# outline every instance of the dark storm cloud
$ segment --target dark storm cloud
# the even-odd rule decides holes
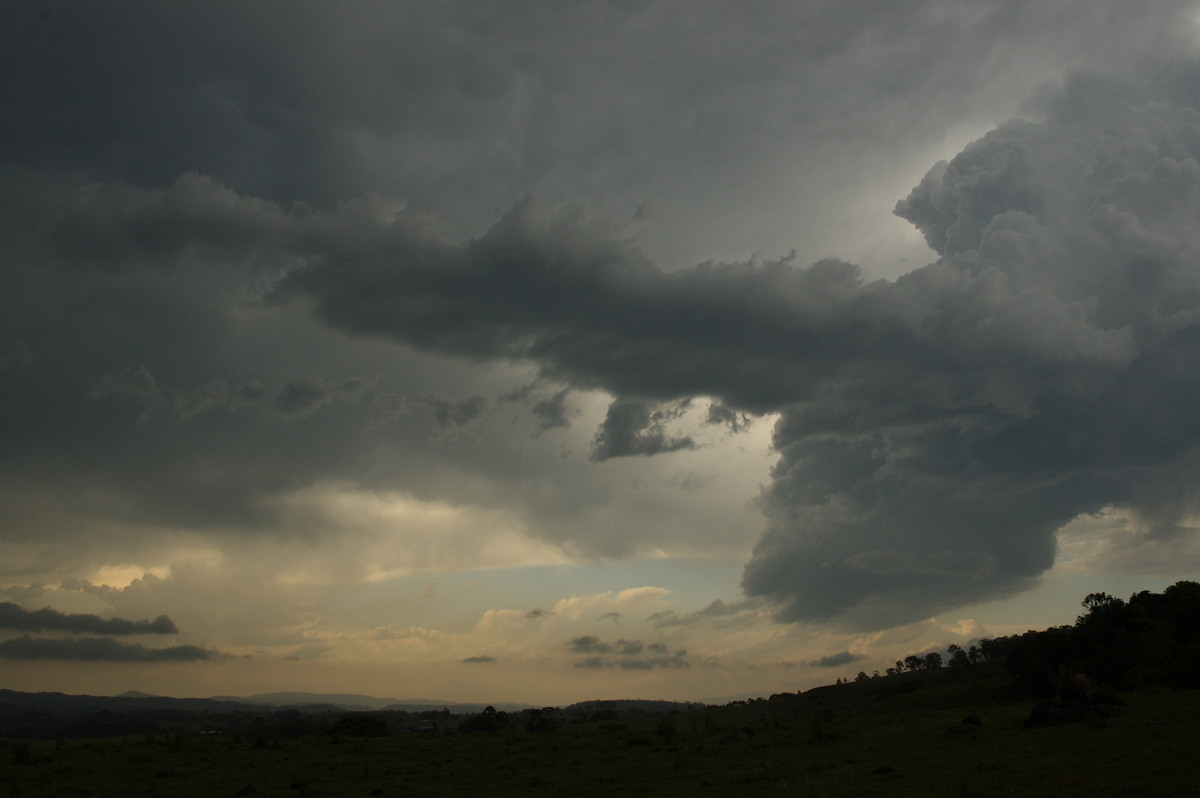
[[[739,15],[719,0],[658,0],[633,5],[591,0],[568,4],[533,2],[514,7],[465,0],[341,3],[236,2],[67,4],[43,21],[41,3],[13,0],[0,6],[2,151],[25,166],[82,171],[97,178],[156,188],[191,170],[210,174],[239,192],[329,207],[346,196],[404,186],[412,201],[440,212],[462,206],[473,223],[516,192],[532,189],[566,196],[575,184],[632,183],[630,206],[646,217],[646,196],[666,190],[729,211],[723,233],[751,224],[763,208],[740,209],[767,184],[793,179],[773,159],[782,147],[799,159],[849,137],[864,143],[940,136],[945,107],[976,118],[998,100],[995,73],[1022,79],[1027,64],[1104,62],[1127,65],[1161,42],[1161,29],[1186,2],[1162,0],[1150,15],[1117,0],[992,3],[975,0],[915,0],[802,3],[768,0]],[[635,86],[613,103],[613,87]]]
[[[207,660],[213,657],[213,652],[196,646],[187,645],[153,649],[137,644],[127,644],[107,638],[71,638],[67,639],[37,638],[26,635],[0,643],[0,658],[27,660],[111,661],[120,662],[171,662]]]
[[[572,409],[567,403],[567,398],[570,393],[570,388],[564,388],[548,393],[536,383],[524,385],[501,397],[501,401],[519,403],[529,406],[536,428],[531,437],[536,438],[551,430],[569,428],[572,415],[577,415],[578,411]]]
[[[443,237],[423,218],[380,196],[346,204],[335,213],[291,213],[190,175],[162,193],[75,192],[57,199],[9,206],[9,228],[20,242],[18,219],[68,249],[97,266],[86,278],[109,293],[188,282],[185,254],[213,247],[224,263],[267,274],[266,264],[298,263],[271,283],[274,303],[301,298],[326,322],[350,333],[387,338],[442,355],[534,362],[544,377],[581,388],[602,388],[617,396],[595,438],[593,459],[667,453],[695,445],[665,428],[691,397],[704,396],[735,412],[780,412],[773,439],[780,456],[761,502],[769,523],[745,572],[746,591],[777,603],[784,620],[856,617],[865,624],[912,620],[949,606],[1019,590],[1052,564],[1055,530],[1073,517],[1111,503],[1127,505],[1168,529],[1186,516],[1200,458],[1200,416],[1196,404],[1200,288],[1193,262],[1200,139],[1188,88],[1198,70],[1182,68],[1159,79],[1154,94],[1102,79],[1079,79],[1042,105],[1042,121],[1007,123],[931,172],[897,208],[939,249],[942,259],[892,282],[865,280],[856,266],[830,259],[805,267],[787,260],[703,265],[668,273],[578,213],[544,217],[528,202],[514,207],[483,236],[460,245]],[[14,264],[6,321],[37,357],[36,306],[23,301],[48,274]],[[92,384],[93,401],[165,395],[167,361],[153,369],[101,370],[124,377]],[[484,399],[427,399],[442,426],[468,422],[482,411]],[[299,413],[322,399],[329,386],[295,383],[284,408]],[[225,503],[204,502],[204,511],[253,512],[232,483]],[[189,333],[213,324],[191,299],[178,313],[197,320]],[[205,301],[224,299],[219,279]],[[10,375],[37,372],[39,361]]]
[[[803,269],[788,261],[703,265],[665,274],[626,243],[607,236],[576,213],[542,220],[531,203],[514,206],[485,236],[460,246],[435,238],[399,218],[394,226],[363,230],[358,240],[322,242],[335,248],[309,266],[292,271],[281,284],[275,297],[306,296],[325,320],[351,332],[392,337],[422,349],[474,359],[522,359],[537,363],[545,376],[589,388],[604,388],[625,398],[614,402],[596,443],[597,458],[673,451],[694,445],[689,438],[667,436],[662,425],[679,414],[681,398],[717,392],[728,405],[759,411],[775,410],[805,388],[886,346],[901,349],[908,343],[903,319],[893,318],[891,290],[884,284],[864,284],[858,267],[831,259]]]
[[[1042,121],[1007,123],[932,171],[896,209],[919,228],[943,258],[892,283],[865,281],[857,267],[832,259],[806,267],[784,261],[716,264],[665,273],[625,246],[599,236],[574,216],[538,221],[528,204],[512,209],[490,232],[460,248],[405,238],[397,257],[332,258],[294,271],[284,282],[281,295],[304,294],[333,325],[475,359],[512,358],[533,361],[551,378],[640,398],[615,400],[595,439],[594,459],[675,451],[693,444],[662,431],[676,401],[707,394],[731,410],[781,412],[773,438],[780,457],[761,503],[769,525],[744,573],[747,593],[775,601],[784,620],[845,617],[867,625],[912,620],[956,604],[1019,590],[1052,564],[1058,526],[1109,503],[1124,504],[1173,524],[1186,512],[1200,457],[1200,412],[1194,402],[1200,353],[1200,279],[1190,254],[1197,243],[1200,130],[1186,90],[1190,70],[1165,78],[1152,98],[1110,80],[1079,78],[1044,106]]]
[[[631,400],[616,400],[610,404],[606,416],[593,441],[592,459],[596,462],[603,462],[613,458],[633,456],[648,456],[695,448],[695,442],[688,436],[672,437],[665,432],[666,423],[680,416],[682,412],[678,406],[662,408],[646,402]]]
[[[0,340],[25,340],[33,360],[4,370],[5,394],[0,403],[0,490],[6,539],[45,546],[60,572],[78,558],[122,558],[163,536],[133,532],[144,523],[222,532],[255,532],[280,520],[265,501],[332,475],[340,479],[370,470],[358,447],[363,429],[389,422],[404,409],[403,397],[354,374],[378,374],[382,361],[331,344],[328,332],[294,314],[265,311],[258,298],[277,276],[280,263],[302,256],[296,217],[269,203],[242,197],[194,173],[157,192],[69,180],[0,167],[7,178],[0,202],[4,292],[0,292]],[[359,222],[382,207],[366,201],[341,209]],[[109,520],[129,527],[120,535],[86,533]],[[330,235],[324,222],[312,234]]]
[[[786,410],[774,433],[781,455],[763,503],[771,522],[744,574],[747,591],[782,602],[784,618],[799,619],[850,613],[874,622],[915,618],[953,604],[1013,592],[1053,563],[1056,530],[1076,515],[1110,504],[1128,506],[1163,533],[1189,514],[1196,480],[1200,417],[1189,398],[1198,387],[1200,276],[1189,253],[1197,242],[1199,125],[1177,75],[1164,79],[1158,101],[1141,98],[1140,89],[1105,80],[1079,78],[1045,107],[1045,122],[1011,122],[973,144],[948,164],[939,164],[898,208],[944,256],[940,262],[903,277],[890,292],[903,313],[917,312],[908,356],[850,382],[828,401],[809,401]],[[895,367],[904,368],[901,393],[885,386]]]
[[[421,394],[443,428],[478,418],[485,400],[456,385],[382,391],[346,375],[376,373],[367,351],[382,339],[470,362],[530,362],[550,385],[606,390],[615,398],[594,442],[594,460],[685,451],[696,442],[669,427],[683,401],[711,397],[708,420],[736,431],[748,414],[780,413],[773,437],[779,458],[760,503],[768,525],[744,574],[746,592],[775,602],[782,618],[891,623],[1020,589],[1052,563],[1055,529],[1079,513],[1122,503],[1156,530],[1177,530],[1190,513],[1199,468],[1197,226],[1196,66],[1188,63],[1123,86],[1109,79],[1079,79],[929,173],[898,207],[942,257],[894,283],[871,281],[843,260],[760,259],[665,270],[636,248],[629,234],[591,223],[581,210],[545,214],[523,201],[470,241],[452,236],[532,187],[554,199],[627,180],[642,200],[648,185],[705,197],[681,212],[749,224],[765,207],[727,215],[764,180],[794,180],[781,161],[812,151],[849,171],[942,140],[1001,96],[1003,66],[1105,62],[1145,74],[1146,53],[1168,55],[1182,2],[1162,2],[1154,15],[1129,2],[972,3],[913,0],[893,3],[763,3],[755,14],[729,15],[723,3],[537,4],[520,11],[447,3],[342,4],[67,4],[42,21],[37,3],[0,4],[0,267],[1,493],[6,542],[52,539],[61,554],[142,546],[152,532],[105,536],[64,531],[111,522],[126,529],[259,530],[278,522],[264,502],[325,480],[457,500],[479,482],[434,478],[428,451],[387,460],[377,434],[386,425],[400,451],[418,445],[392,422]],[[834,171],[808,206],[777,211],[807,221],[843,185]],[[401,190],[423,210],[470,209],[449,223],[385,193]],[[564,420],[561,400],[532,409],[542,427]],[[613,87],[640,86],[615,105]]]
[[[134,621],[117,618],[104,619],[92,614],[67,614],[48,608],[29,611],[12,602],[0,602],[0,629],[10,629],[29,632],[56,631],[113,635],[156,634],[177,634],[178,630],[173,622],[165,615],[149,620]]]

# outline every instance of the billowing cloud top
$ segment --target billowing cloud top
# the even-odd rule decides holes
[[[776,600],[791,621],[851,614],[905,621],[950,605],[1015,590],[1052,564],[1055,531],[1078,514],[1127,503],[1168,530],[1186,519],[1200,417],[1195,405],[1200,283],[1196,269],[1200,136],[1195,109],[1183,103],[1191,75],[1169,75],[1154,96],[1108,81],[1080,78],[1047,103],[1042,120],[1007,123],[938,166],[897,206],[942,257],[894,282],[864,280],[858,268],[842,262],[709,264],[668,273],[570,215],[538,223],[527,203],[515,208],[484,236],[460,247],[426,238],[397,222],[355,239],[353,251],[328,249],[285,277],[275,296],[304,295],[330,324],[451,355],[531,360],[550,378],[618,395],[597,440],[597,458],[678,449],[690,442],[663,439],[644,403],[707,395],[741,411],[780,411],[774,442],[781,455],[762,503],[770,524],[744,574],[746,592]]]

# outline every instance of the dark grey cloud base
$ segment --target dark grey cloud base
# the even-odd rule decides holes
[[[177,634],[178,630],[175,624],[165,615],[149,620],[134,621],[118,618],[105,619],[92,614],[66,614],[47,608],[29,611],[12,602],[0,602],[0,629],[10,629],[29,632],[60,631],[112,635],[155,634]]]
[[[173,662],[207,660],[214,656],[209,650],[192,645],[184,645],[153,649],[137,644],[124,643],[107,638],[36,638],[26,635],[0,643],[0,658],[27,660],[108,661],[115,662]]]
[[[55,660],[133,662],[171,662],[205,660],[212,658],[216,652],[193,645],[184,645],[156,648],[114,640],[109,637],[34,637],[28,633],[0,642],[0,658],[23,660]],[[120,618],[106,618],[84,613],[64,613],[48,608],[30,611],[10,602],[1,602],[0,607],[0,628],[26,632],[65,632],[74,635],[103,635],[114,636],[179,634],[176,625],[165,615],[149,620],[132,621]]]

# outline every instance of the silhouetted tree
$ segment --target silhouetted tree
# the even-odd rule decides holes
[[[467,732],[492,732],[501,730],[508,725],[508,718],[507,713],[497,711],[491,706],[487,706],[480,714],[468,716],[460,723],[459,730]]]
[[[555,709],[551,707],[540,709],[533,709],[525,710],[526,719],[525,726],[526,730],[531,732],[546,733],[554,731],[559,726],[555,717]]]
[[[923,663],[923,667],[927,669],[939,669],[942,665],[942,658],[940,654],[936,652],[929,652],[924,658]]]
[[[1041,698],[1054,697],[1058,687],[1072,674],[1081,673],[1117,689],[1130,689],[1143,685],[1200,686],[1200,583],[1181,581],[1158,594],[1146,590],[1133,594],[1127,602],[1102,592],[1087,594],[1082,603],[1085,611],[1074,624],[991,641],[980,641],[980,648],[989,659],[1006,654],[1008,668],[1022,688]]]

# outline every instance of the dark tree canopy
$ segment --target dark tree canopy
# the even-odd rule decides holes
[[[1200,687],[1200,583],[1182,580],[1159,593],[1140,591],[1125,601],[1102,592],[1089,594],[1082,602],[1085,611],[1074,624],[979,642],[979,650],[985,658],[1007,657],[1007,667],[1021,687],[1036,697],[1053,697],[1060,682],[1072,673],[1082,673],[1120,690],[1158,684],[1182,687]]]

